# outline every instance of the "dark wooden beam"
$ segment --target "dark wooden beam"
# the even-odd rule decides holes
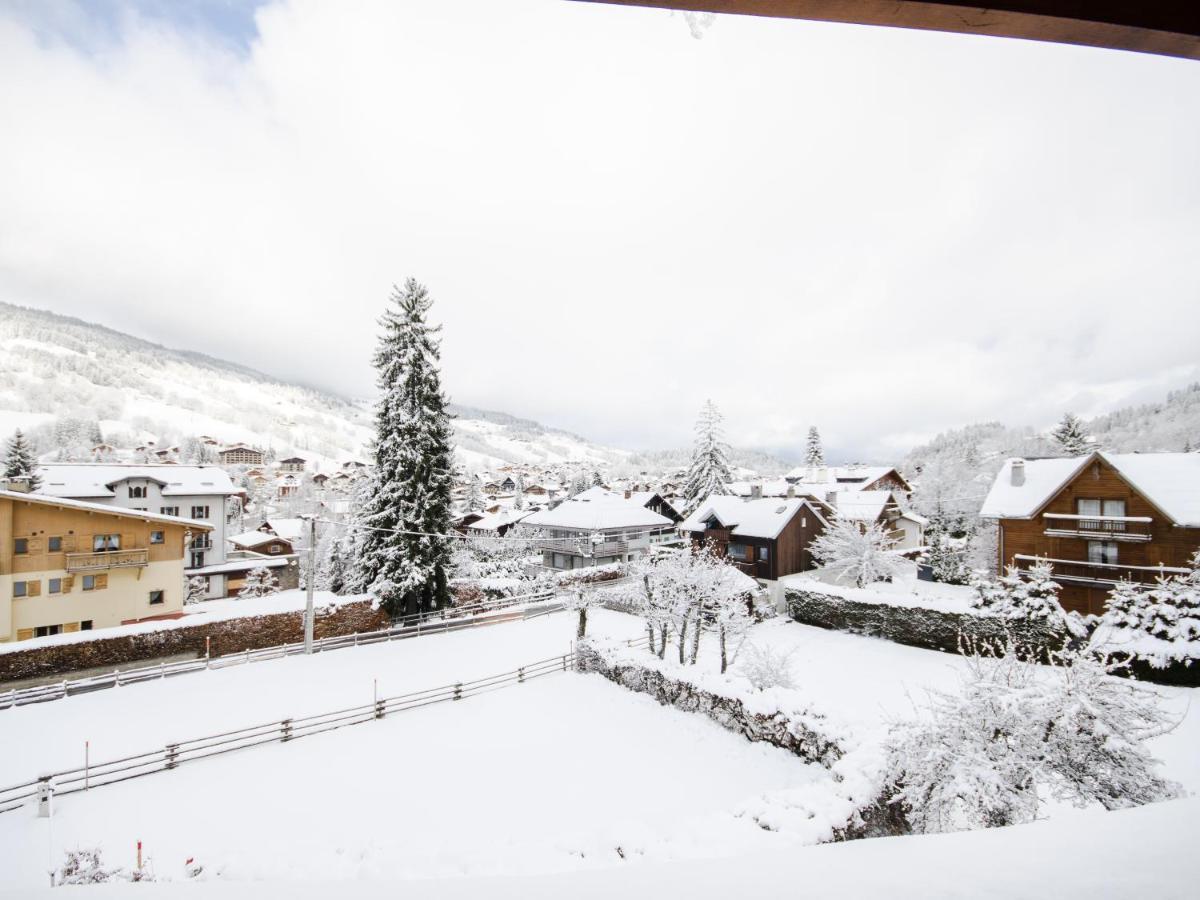
[[[1083,45],[1200,59],[1200,0],[1144,0],[1140,2],[1113,0],[1001,0],[989,7],[940,0],[588,0],[622,5],[800,19],[964,33]]]

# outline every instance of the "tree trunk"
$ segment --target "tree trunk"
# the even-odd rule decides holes
[[[691,659],[691,664],[695,665],[697,660],[700,642],[703,609],[702,604],[697,604],[695,618],[693,625],[693,635]]]
[[[679,627],[678,646],[679,663],[682,665],[686,662],[686,652],[685,654],[687,626],[690,615],[690,610],[688,610],[683,617]]]
[[[577,640],[583,640],[586,634],[587,618],[587,607],[580,607],[579,611],[579,615],[577,636]]]
[[[720,667],[720,672],[725,675],[727,668],[726,633],[724,626],[719,626]]]
[[[653,655],[655,652],[654,630],[653,623],[647,620],[646,625],[648,636],[648,646],[649,650]]]
[[[664,622],[660,624],[660,644],[658,652],[658,656],[660,659],[664,659],[667,646],[668,632],[668,624]]]

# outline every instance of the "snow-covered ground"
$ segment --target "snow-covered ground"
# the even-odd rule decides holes
[[[38,820],[31,809],[0,815],[0,888],[34,889],[69,847],[103,845],[109,864],[130,866],[136,841],[142,839],[158,876],[181,880],[188,857],[205,866],[205,884],[138,885],[138,896],[395,896],[398,879],[421,878],[420,896],[720,896],[800,890],[822,896],[1165,896],[1189,896],[1200,868],[1189,848],[1200,804],[1191,799],[1120,813],[1055,809],[1049,822],[987,832],[801,848],[792,834],[762,831],[741,811],[829,776],[776,749],[750,743],[699,716],[668,709],[595,676],[565,673],[453,704],[439,705],[288,744],[253,749],[61,800],[52,821]],[[377,678],[381,696],[494,673],[569,650],[575,617],[564,613],[493,628],[227,669],[0,712],[3,733],[21,738],[0,742],[0,784],[82,762],[83,740],[90,740],[93,758],[108,758],[215,731],[369,702]],[[963,663],[952,656],[776,620],[753,628],[753,641],[791,649],[799,691],[863,737],[875,733],[889,717],[904,714],[927,686],[952,684]],[[1162,688],[1163,695],[1185,718],[1180,728],[1154,743],[1171,776],[1193,791],[1200,787],[1200,716],[1187,713],[1194,691]],[[600,609],[589,616],[589,632],[622,638],[642,635],[639,620]],[[698,668],[714,679],[715,654],[705,647]]]

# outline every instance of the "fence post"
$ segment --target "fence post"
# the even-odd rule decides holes
[[[386,700],[381,700],[375,702],[375,719],[381,719],[384,717],[386,710]]]
[[[462,699],[462,683],[456,683],[455,685],[454,694],[452,699],[455,701]]]
[[[286,742],[292,739],[292,720],[289,718],[281,721],[281,742]]]
[[[168,744],[165,749],[166,769],[175,769],[178,765],[178,744]]]
[[[524,679],[524,667],[520,667],[518,670],[518,683],[523,683]]]
[[[42,776],[38,782],[38,818],[52,818],[54,787],[51,776]]]
[[[114,687],[119,687],[121,683],[120,680],[120,672],[119,668],[114,668]]]
[[[355,647],[359,646],[358,645],[358,632],[356,631],[353,635],[353,642]]]

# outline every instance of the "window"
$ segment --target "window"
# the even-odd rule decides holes
[[[280,554],[282,547],[278,544],[273,543],[269,546],[268,551],[271,554]]]
[[[192,506],[190,518],[195,519],[205,519],[209,518],[209,506],[204,505],[202,506]]]
[[[146,488],[143,486],[130,486],[128,490],[130,498],[137,499],[145,498],[146,494]]]
[[[742,559],[748,558],[750,548],[746,545],[735,543],[729,543],[727,550],[727,556]]]
[[[154,590],[149,592],[149,601],[150,605],[156,605],[163,604],[165,599],[163,590]]]
[[[61,633],[62,629],[62,625],[50,625],[46,626],[39,626],[35,628],[35,637],[41,637],[51,635],[55,635]]]
[[[62,536],[52,536],[48,538],[48,552],[62,552]]]
[[[14,598],[19,598],[27,596],[28,587],[28,583],[23,581],[15,581],[13,584],[13,588],[12,592]]]
[[[80,630],[88,631],[93,629],[93,620],[83,620],[80,624]]]
[[[1088,562],[1096,564],[1117,564],[1118,558],[1118,543],[1110,541],[1088,541]]]
[[[179,506],[165,506],[160,508],[159,512],[163,515],[174,516],[179,516]]]
[[[14,541],[14,554],[19,555],[23,555],[28,553],[28,538],[16,538]]]
[[[761,562],[767,562],[769,558],[769,548],[765,546],[761,546],[757,548],[758,550],[758,560]]]
[[[151,544],[164,544],[164,531],[158,530],[156,531],[151,531],[149,540]]]
[[[120,551],[120,534],[99,534],[93,536],[93,552],[97,553],[104,552]]]
[[[201,552],[191,552],[191,568],[200,568],[204,566],[205,553]]]
[[[62,592],[62,578],[50,578],[48,584],[48,594],[57,594]]]
[[[90,591],[95,589],[96,576],[92,575],[84,575],[82,578],[82,587],[84,591]]]

